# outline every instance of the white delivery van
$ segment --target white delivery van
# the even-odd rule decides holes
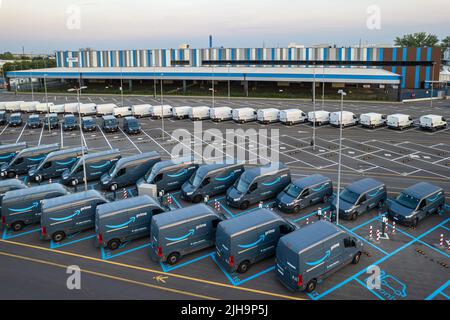
[[[145,117],[149,117],[151,116],[152,108],[153,108],[152,105],[148,104],[141,104],[139,105],[133,105],[132,108],[132,115],[136,117],[137,118]]]
[[[372,113],[367,113],[361,114],[360,119],[360,124],[364,127],[373,128],[380,127],[386,125],[386,117],[388,116],[379,113],[375,113],[371,112]]]
[[[307,116],[302,110],[298,109],[288,109],[286,110],[281,110],[279,116],[280,122],[287,125],[292,125],[300,123],[305,123],[303,122],[307,121]]]
[[[232,108],[228,107],[215,107],[210,109],[210,116],[211,120],[216,122],[232,120]]]
[[[78,103],[67,103],[64,105],[65,111],[65,113],[74,113],[72,114],[78,113]],[[80,109],[82,105],[82,103],[81,102],[80,105]]]
[[[0,102],[0,111],[1,111],[5,110],[6,104],[8,102]]]
[[[308,121],[317,125],[329,124],[330,120],[330,112],[322,110],[318,110],[320,111],[310,112],[308,114]]]
[[[424,130],[428,130],[435,131],[439,129],[445,128],[447,126],[447,122],[445,118],[439,115],[425,115],[420,117],[420,128]]]
[[[342,126],[345,127],[354,126],[358,124],[358,117],[352,112],[347,111],[343,111],[342,114]],[[339,112],[334,112],[330,113],[330,124],[333,126],[340,127],[341,114],[340,110]]]
[[[195,107],[192,107],[189,114],[189,118],[194,121],[199,120],[205,120],[210,118],[210,107],[204,106],[199,106]]]
[[[243,123],[254,121],[256,121],[257,117],[257,112],[255,109],[246,107],[248,108],[245,108],[233,109],[233,113],[232,113],[234,122]]]
[[[273,108],[269,108],[265,109],[259,109],[257,112],[257,121],[260,123],[267,124],[277,122],[279,121],[279,109]]]
[[[180,106],[178,107],[174,107],[173,110],[173,117],[176,119],[184,119],[189,118],[190,110],[191,112],[192,107],[188,106]]]
[[[33,101],[29,102],[24,102],[20,104],[20,111],[23,112],[35,112],[36,110],[36,106],[41,102],[37,101]]]
[[[92,115],[96,115],[97,113],[97,108],[96,104],[92,103],[82,103],[80,107],[80,112],[81,116]]]
[[[129,106],[126,106],[122,107],[115,107],[113,111],[113,115],[116,117],[120,118],[130,116],[134,115],[133,114],[132,109],[133,108]]]
[[[41,103],[36,106],[36,112],[42,113],[46,113],[49,112],[49,107],[50,107],[55,104],[53,103]]]
[[[65,111],[65,105],[63,104],[56,105],[52,104],[49,107],[50,110],[48,111],[51,113],[64,113]]]
[[[101,116],[106,115],[113,115],[114,109],[117,108],[117,105],[112,103],[108,103],[106,104],[101,104],[97,105],[97,115]]]
[[[155,105],[157,106],[153,106],[151,113],[152,118],[159,119],[163,118],[162,117],[166,118],[174,116],[173,115],[173,110],[172,106],[168,105]]]
[[[411,116],[404,114],[392,114],[387,117],[387,124],[388,128],[395,129],[404,130],[402,129],[407,128],[412,127],[413,123]]]
[[[10,101],[12,102],[7,102],[5,105],[5,110],[8,111],[12,112],[16,112],[20,111],[20,105],[25,102],[23,101]]]

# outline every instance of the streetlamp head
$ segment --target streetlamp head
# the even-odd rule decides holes
[[[338,91],[338,94],[342,94],[340,95],[345,96],[347,95],[346,92],[341,89]]]

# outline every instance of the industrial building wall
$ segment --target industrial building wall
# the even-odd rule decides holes
[[[418,48],[378,48],[374,47],[366,48],[322,48],[311,47],[309,48],[218,48],[196,49],[164,49],[85,51],[56,51],[56,58],[57,66],[70,68],[97,67],[178,67],[186,66],[197,67],[210,65],[263,66],[300,66],[325,65],[345,68],[354,67],[381,68],[402,75],[401,87],[406,89],[429,88],[427,81],[438,80],[441,61],[441,48]],[[433,73],[433,63],[435,64]]]

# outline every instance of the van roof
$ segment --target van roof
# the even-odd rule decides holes
[[[66,194],[68,193],[66,188],[62,185],[58,183],[53,183],[49,184],[22,189],[15,190],[7,192],[3,198],[3,202],[8,201],[8,199],[22,198],[22,197],[34,194],[39,194],[45,192],[52,191],[61,192],[62,194]]]
[[[33,114],[31,115],[30,115],[28,119],[37,118],[39,119],[41,117],[37,114]]]
[[[137,119],[133,116],[128,116],[123,119],[126,121],[137,121]]]
[[[80,192],[69,194],[59,197],[48,199],[43,200],[42,206],[47,208],[52,208],[63,207],[84,200],[89,201],[95,199],[101,199],[107,202],[103,195],[96,190],[91,189],[91,190]]]
[[[214,216],[219,218],[218,214],[212,210],[212,208],[204,204],[198,204],[176,210],[167,212],[153,216],[152,223],[162,229],[174,226],[179,224],[183,224],[190,220],[208,216]]]
[[[431,194],[440,190],[442,190],[442,188],[427,182],[422,182],[415,184],[403,190],[402,192],[411,196],[418,199],[421,199]]]
[[[202,174],[204,175],[212,171],[213,171],[225,168],[231,168],[235,167],[242,166],[242,164],[236,163],[221,163],[217,164],[208,164],[200,165],[198,169],[197,170],[197,174]]]
[[[293,184],[298,187],[300,188],[304,188],[312,186],[321,183],[325,182],[330,181],[330,178],[320,174],[314,174],[309,176],[308,176],[294,181]]]
[[[372,178],[367,178],[356,181],[345,188],[358,194],[361,193],[384,185],[384,183]]]
[[[50,153],[46,156],[45,160],[63,155],[70,154],[77,154],[81,153],[82,149],[86,150],[86,148],[84,147],[76,147],[74,148],[57,150]]]
[[[440,119],[443,117],[439,115],[428,114],[430,115],[425,115],[421,116],[421,119],[424,118],[436,119]]]
[[[231,237],[242,233],[250,229],[266,224],[270,222],[281,221],[286,221],[271,210],[265,208],[263,209],[259,209],[251,213],[246,214],[235,218],[234,219],[226,220],[220,223],[220,227],[225,233]]]
[[[10,144],[0,145],[0,153],[3,150],[15,149],[20,148],[24,149],[27,148],[27,143],[25,142],[19,142],[21,143]]]
[[[115,120],[116,118],[115,116],[111,115],[105,115],[101,117],[104,119],[102,120]]]
[[[84,155],[84,159],[87,160],[88,160],[92,158],[96,158],[105,156],[115,154],[120,154],[120,153],[119,149],[112,149],[110,150],[104,151],[92,153],[86,154]]]
[[[57,114],[55,113],[49,113],[51,114],[47,114],[46,113],[45,118],[52,117],[57,117]]]
[[[282,163],[277,162],[279,163],[272,163],[268,165],[246,169],[243,174],[247,179],[247,181],[252,181],[256,178],[262,175],[271,174],[273,174],[279,171],[284,169],[288,169],[288,167]]]
[[[93,120],[93,117],[89,116],[82,117],[82,120],[85,121],[89,120]]]
[[[153,166],[152,171],[157,172],[158,172],[161,170],[173,167],[176,167],[180,165],[185,165],[194,164],[194,160],[193,162],[190,158],[186,158],[186,159],[178,159],[167,160],[161,161],[157,163]]]
[[[22,180],[16,179],[6,179],[8,180],[4,180],[0,181],[0,190],[4,188],[13,187],[23,188],[27,186],[26,185]]]
[[[97,213],[100,218],[104,218],[115,215],[122,212],[127,211],[131,209],[149,205],[155,206],[161,209],[161,205],[154,199],[147,195],[139,196],[107,203],[100,205],[97,209]]]
[[[305,251],[311,247],[313,247],[320,243],[329,237],[344,233],[344,231],[332,223],[327,221],[321,220],[314,223],[305,226],[280,238],[280,243],[291,250],[299,254]]]
[[[251,111],[255,111],[255,110],[254,108],[246,107],[242,107],[244,108],[239,108],[232,110],[235,111],[233,110],[240,111],[246,111],[250,110]]]
[[[117,163],[116,166],[118,167],[123,164],[135,161],[140,160],[147,158],[152,159],[160,158],[161,157],[159,153],[155,151],[149,151],[151,152],[147,152],[140,154],[138,154],[121,158]]]
[[[55,144],[43,145],[34,147],[26,148],[27,149],[22,149],[21,151],[22,155],[24,153],[32,153],[38,151],[53,150],[51,149],[59,148],[59,144],[57,143]]]

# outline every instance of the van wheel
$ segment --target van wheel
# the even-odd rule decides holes
[[[357,218],[357,213],[356,212],[352,214],[350,219],[353,221],[355,221]]]
[[[305,290],[307,293],[311,293],[311,292],[315,291],[317,285],[317,281],[314,279],[313,279],[309,281],[306,286]]]
[[[112,239],[114,240],[110,240],[107,245],[110,250],[114,250],[118,249],[120,245],[120,241],[117,239]]]
[[[113,191],[117,190],[118,186],[116,183],[114,185],[113,183],[110,187],[110,190]]]
[[[7,173],[7,177],[11,179],[15,177],[15,173],[12,171],[11,171]]]
[[[239,208],[242,210],[244,210],[248,209],[249,205],[250,205],[248,201],[244,201],[240,206]]]
[[[359,263],[361,255],[361,252],[359,252],[353,257],[352,264],[356,264],[355,265]]]
[[[76,186],[78,184],[78,180],[77,179],[73,179],[71,182],[72,187],[73,186]]]
[[[329,201],[330,197],[327,195],[325,195],[322,200],[323,203],[327,203]]]
[[[66,236],[64,232],[60,231],[56,232],[52,235],[52,237],[53,241],[56,242],[60,242],[65,239]]]
[[[203,197],[201,195],[197,195],[193,197],[192,202],[196,204],[196,203],[200,203],[202,201]]]
[[[237,272],[240,273],[245,273],[249,270],[250,266],[250,262],[248,261],[242,261],[244,262],[240,263],[237,269]]]
[[[297,214],[299,213],[301,209],[300,206],[295,206],[293,210],[294,213]]]
[[[14,232],[17,232],[23,229],[25,225],[24,222],[20,221],[17,221],[12,224],[12,228]]]
[[[415,228],[418,226],[419,220],[418,218],[415,218],[412,223],[411,225],[414,229]]]
[[[381,202],[380,200],[377,206],[379,210],[380,208],[380,210],[384,208],[384,202],[382,199]]]
[[[174,265],[178,262],[180,257],[178,253],[171,253],[167,258],[167,263],[170,265]]]

